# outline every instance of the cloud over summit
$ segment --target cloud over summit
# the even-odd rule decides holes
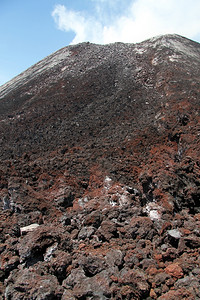
[[[57,5],[53,11],[52,14],[58,29],[68,32],[70,31],[74,33],[74,37],[70,44],[75,44],[80,42],[87,41],[103,44],[114,42],[138,42],[156,35],[170,33],[175,33],[194,39],[200,38],[200,0],[193,0],[192,3],[186,0],[142,0],[126,1],[112,0],[108,1],[102,0],[89,0],[94,9],[92,13],[81,11],[75,11],[68,8],[63,5]]]

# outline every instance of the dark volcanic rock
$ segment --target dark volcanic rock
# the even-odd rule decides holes
[[[165,35],[136,44],[123,44],[97,45],[85,43],[64,48],[44,59],[0,88],[0,256],[0,298],[5,299],[140,299],[200,299],[200,261],[199,257],[200,243],[200,145],[199,132],[200,116],[199,112],[200,44],[177,35]]]
[[[7,299],[42,299],[60,299],[63,292],[62,288],[59,285],[56,277],[51,275],[47,275],[41,276],[37,274],[26,269],[26,270],[15,272],[12,273],[7,281],[9,286],[6,288],[5,297]]]

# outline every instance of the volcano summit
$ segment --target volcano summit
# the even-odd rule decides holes
[[[0,287],[2,299],[63,299],[104,299],[170,299],[200,299],[200,175],[200,113],[199,109],[200,81],[200,44],[178,35],[165,35],[150,39],[138,44],[127,44],[119,43],[104,45],[85,43],[66,47],[52,54],[0,87],[0,254]]]

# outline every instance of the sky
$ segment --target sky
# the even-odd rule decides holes
[[[0,86],[29,67],[53,52],[68,45],[88,41],[93,43],[104,44],[116,42],[121,42],[136,43],[161,34],[176,33],[196,41],[200,43],[200,0],[95,0],[0,0]]]

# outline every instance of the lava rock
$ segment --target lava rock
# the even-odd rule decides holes
[[[13,272],[9,277],[6,283],[6,287],[5,296],[6,299],[33,299],[60,299],[63,292],[63,290],[59,284],[56,277],[52,275],[47,275],[41,276],[26,269],[18,272]]]

